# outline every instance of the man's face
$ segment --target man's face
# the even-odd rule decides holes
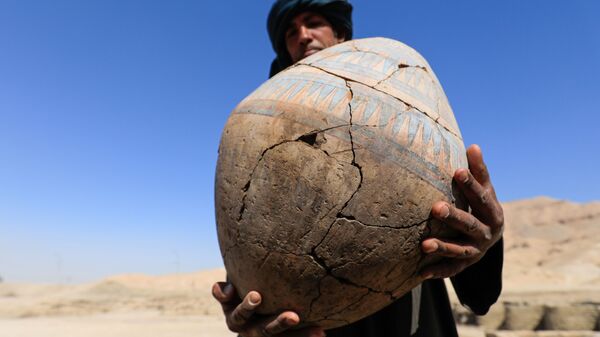
[[[299,14],[291,21],[286,33],[285,38],[287,50],[291,57],[293,64],[300,60],[321,50],[344,41],[344,37],[336,34],[332,26],[322,15],[312,12],[304,12]]]

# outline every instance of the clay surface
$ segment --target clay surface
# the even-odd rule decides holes
[[[332,328],[350,323],[381,309],[420,283],[417,271],[425,262],[419,248],[420,241],[431,232],[452,234],[428,218],[432,202],[443,200],[460,204],[451,183],[452,174],[458,167],[466,167],[465,149],[453,114],[438,80],[425,60],[411,48],[399,42],[381,38],[351,41],[326,49],[303,60],[267,81],[238,105],[231,115],[222,134],[216,177],[215,193],[218,236],[228,277],[242,296],[251,290],[258,290],[264,297],[259,311],[267,315],[290,309],[298,312],[303,323]]]

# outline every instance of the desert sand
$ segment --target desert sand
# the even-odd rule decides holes
[[[498,303],[488,315],[482,318],[470,315],[467,309],[461,307],[451,293],[462,337],[486,336],[486,329],[489,336],[571,336],[598,336],[598,309],[600,302],[600,243],[598,239],[600,232],[600,202],[580,204],[543,197],[533,199],[504,203],[506,221],[504,291]],[[227,330],[218,305],[209,294],[213,282],[224,279],[226,273],[222,268],[186,274],[158,276],[134,275],[119,275],[88,284],[74,285],[52,285],[0,283],[0,337],[24,337],[43,336],[72,337],[120,336],[170,337],[205,336],[222,337],[235,335]],[[572,326],[583,326],[585,331],[562,331]],[[579,322],[565,321],[565,317],[578,317]]]

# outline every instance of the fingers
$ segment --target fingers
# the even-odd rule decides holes
[[[299,318],[297,314],[293,312],[285,312],[280,314],[276,319],[269,323],[265,326],[263,334],[267,336],[272,336],[278,334],[287,330],[292,327],[297,325],[299,322]]]
[[[264,319],[259,323],[247,329],[243,335],[249,337],[279,337],[285,335],[285,337],[325,337],[325,333],[324,330],[318,327],[310,327],[299,329],[289,330],[300,323],[299,317],[295,312],[287,311],[282,313],[274,319],[270,318]]]
[[[281,314],[274,320],[268,323],[262,330],[261,337],[273,337],[284,332],[286,337],[325,337],[324,330],[318,327],[311,327],[295,330],[288,330],[299,324],[300,320],[297,314],[290,311],[288,311]]]
[[[481,149],[476,145],[472,145],[467,150],[467,157],[469,169],[457,169],[454,175],[454,179],[459,188],[466,198],[471,208],[471,213],[461,210],[446,202],[437,202],[432,207],[431,216],[457,230],[463,235],[459,242],[442,241],[436,238],[430,238],[423,241],[421,246],[423,253],[445,257],[444,261],[422,269],[422,276],[428,278],[440,278],[453,276],[460,272],[470,265],[478,261],[495,242],[501,237],[504,224],[503,212],[502,207],[498,201],[486,166],[483,160]]]
[[[260,304],[261,300],[260,294],[256,292],[252,291],[247,294],[244,300],[240,300],[232,284],[227,282],[218,282],[213,285],[212,290],[213,295],[221,304],[226,319],[226,323],[229,329],[234,332],[239,332],[246,329],[250,326],[249,322],[254,313],[255,308]]]
[[[454,178],[463,193],[467,199],[469,204],[473,210],[481,211],[483,215],[487,217],[491,215],[495,209],[495,195],[491,194],[492,188],[485,188],[473,175],[469,170],[464,169],[460,169],[455,172]]]
[[[226,315],[226,321],[229,328],[233,331],[241,330],[247,325],[255,312],[255,310],[261,302],[261,297],[259,293],[254,291],[250,291],[245,297],[239,305],[238,304],[229,315]]]
[[[229,282],[218,282],[213,284],[212,289],[212,293],[214,298],[218,300],[221,303],[225,303],[230,301],[233,297],[233,295],[235,291]]]
[[[471,214],[444,202],[436,202],[432,208],[432,215],[439,220],[466,235],[477,240],[488,240],[492,239],[492,234],[490,228],[482,223],[481,221]]]
[[[240,301],[234,288],[230,283],[226,282],[218,282],[214,284],[213,283],[212,292],[214,298],[221,303],[224,313],[227,314],[233,310],[239,303]]]
[[[479,183],[485,186],[491,183],[490,176],[487,167],[484,162],[482,153],[481,148],[476,144],[472,144],[467,150],[467,158],[469,169]]]
[[[498,201],[492,184],[491,183],[487,168],[483,161],[481,150],[477,145],[473,145],[468,148],[467,153],[469,164],[469,170],[465,169],[458,169],[455,173],[454,178],[462,192],[466,197],[472,209],[474,214],[487,224],[496,227],[500,227],[504,223],[502,208]]]
[[[255,291],[251,291],[241,300],[232,284],[227,282],[218,282],[213,285],[212,290],[213,296],[221,303],[226,319],[227,326],[231,331],[240,333],[241,336],[250,337],[274,337],[286,332],[285,337],[320,337],[325,336],[324,331],[317,327],[306,328],[294,330],[288,330],[300,324],[300,319],[297,313],[289,311],[284,312],[277,316],[265,316],[255,315],[256,310],[262,301],[261,295]]]
[[[475,246],[469,245],[461,245],[461,244],[444,241],[434,238],[430,238],[422,241],[422,249],[425,253],[430,254],[442,256],[452,258],[465,259],[469,259],[476,258],[481,255],[481,250]]]
[[[262,319],[252,324],[247,325],[245,330],[243,330],[241,335],[245,337],[280,337],[285,335],[285,337],[325,337],[324,330],[318,327],[309,327],[291,330],[300,323],[299,317],[295,312],[287,311],[282,313],[273,319],[274,316]]]

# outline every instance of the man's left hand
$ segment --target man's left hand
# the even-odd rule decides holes
[[[442,262],[424,268],[420,274],[425,278],[442,278],[454,276],[481,259],[490,247],[494,245],[502,236],[504,225],[503,211],[491,182],[487,168],[483,160],[481,149],[476,145],[471,145],[467,150],[467,157],[469,169],[458,169],[453,176],[458,187],[466,198],[471,208],[471,213],[461,210],[446,202],[437,202],[432,206],[431,215],[442,222],[462,233],[460,241],[443,240],[438,238],[428,238],[423,241],[421,247],[423,252],[429,255],[436,255],[446,257]]]

